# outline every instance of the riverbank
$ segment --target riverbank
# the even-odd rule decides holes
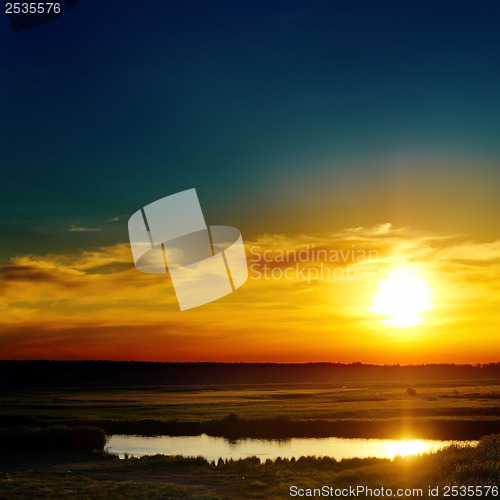
[[[131,435],[154,436],[164,435],[173,436],[195,436],[203,434],[232,440],[248,438],[263,439],[316,438],[333,437],[375,439],[407,439],[464,440],[476,440],[486,435],[500,432],[500,419],[489,417],[479,419],[470,418],[436,417],[432,418],[410,417],[403,419],[391,419],[377,420],[359,419],[325,420],[321,419],[295,420],[282,416],[267,418],[243,418],[233,413],[221,419],[189,422],[147,419],[141,420],[116,420],[112,419],[80,420],[57,420],[57,425],[65,427],[90,427],[102,429],[107,435],[126,434]],[[4,420],[2,430],[17,428],[6,424],[22,422],[30,428],[49,429],[53,427],[55,421],[15,418]]]
[[[483,488],[483,497],[487,487],[497,486],[500,478],[500,435],[484,437],[476,448],[453,446],[435,453],[418,456],[397,457],[394,461],[383,459],[352,459],[339,461],[329,458],[304,457],[294,460],[274,460],[262,464],[255,458],[217,463],[195,458],[169,457],[161,455],[121,460],[101,454],[67,455],[31,455],[0,462],[0,486],[4,498],[11,499],[41,498],[46,499],[71,497],[77,494],[79,499],[138,498],[185,498],[202,500],[251,499],[261,498],[272,499],[290,498],[291,486],[309,490],[326,486],[338,489],[361,486],[375,489],[383,487],[393,489],[420,489],[423,493],[422,498],[428,498],[428,487],[440,487],[440,498],[445,487],[474,485]]]

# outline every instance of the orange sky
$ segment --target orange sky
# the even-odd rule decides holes
[[[314,361],[388,363],[494,362],[500,359],[498,328],[500,324],[500,241],[478,243],[461,236],[442,234],[422,234],[408,229],[396,228],[387,223],[370,228],[353,228],[329,235],[287,235],[265,234],[245,241],[250,269],[248,282],[233,294],[207,305],[180,313],[170,279],[164,275],[143,274],[134,268],[128,243],[75,254],[61,254],[17,256],[0,269],[3,280],[0,309],[2,315],[1,350],[3,359],[113,359],[167,361],[245,361],[300,362]],[[426,282],[432,293],[433,308],[422,313],[422,324],[409,328],[397,328],[387,325],[384,317],[372,310],[379,282],[400,265],[411,269]],[[289,253],[287,262],[281,256],[285,250],[302,250],[302,254]],[[312,256],[311,249],[324,251],[320,256]],[[330,262],[330,256],[338,256],[341,262]],[[314,279],[322,268],[324,279]],[[309,247],[308,262],[302,262]],[[263,264],[269,267],[266,280]]]

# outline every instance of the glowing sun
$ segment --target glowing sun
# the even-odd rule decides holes
[[[417,271],[410,269],[399,269],[388,273],[389,278],[378,281],[378,289],[374,299],[374,305],[369,309],[387,318],[383,322],[388,325],[400,328],[406,328],[416,326],[424,323],[423,312],[432,308],[431,295],[430,289],[426,281],[420,277]]]

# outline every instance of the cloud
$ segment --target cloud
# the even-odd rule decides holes
[[[69,254],[27,255],[14,257],[0,268],[0,277],[5,285],[0,290],[0,313],[3,323],[1,339],[6,357],[43,357],[52,352],[64,357],[122,359],[231,360],[317,360],[344,359],[386,360],[410,348],[398,340],[389,348],[380,343],[380,335],[388,335],[368,310],[377,283],[393,266],[412,265],[428,278],[436,296],[436,307],[421,335],[426,349],[414,349],[415,353],[429,351],[434,345],[444,357],[447,349],[440,344],[457,332],[453,350],[478,351],[477,343],[489,357],[493,351],[490,347],[500,323],[500,244],[465,241],[461,236],[423,234],[411,229],[383,224],[367,228],[350,228],[331,234],[264,234],[245,239],[250,266],[256,257],[269,256],[272,262],[259,261],[260,270],[265,263],[278,271],[270,279],[256,278],[254,270],[250,270],[250,279],[242,288],[222,299],[190,311],[179,312],[173,287],[168,275],[145,274],[135,270],[129,245],[125,243]],[[279,273],[297,264],[308,270],[319,266],[344,272],[349,268],[364,271],[361,279],[336,278],[319,279],[295,272],[289,274],[290,279]],[[375,251],[377,258],[372,260],[325,261],[323,256],[355,250]],[[307,249],[324,252],[303,262],[295,257]],[[283,261],[274,259],[281,252],[287,256]]]
[[[492,262],[500,259],[500,240],[490,242],[484,242],[478,243],[469,241],[442,249],[438,257],[445,260],[464,261],[462,262],[477,263]]]
[[[67,230],[70,232],[98,232],[103,230],[101,228],[93,227],[85,227],[74,224]]]
[[[7,265],[0,268],[0,275],[1,279],[8,281],[40,283],[44,282],[49,283],[50,282],[64,284],[65,282],[64,277],[64,273],[57,273],[57,274],[50,272],[50,270],[27,265]]]

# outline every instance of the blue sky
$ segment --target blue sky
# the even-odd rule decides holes
[[[249,2],[99,2],[82,0],[69,14],[33,29],[11,34],[6,17],[0,21],[1,190],[2,204],[0,260],[27,253],[68,252],[127,241],[126,217],[145,204],[183,189],[196,187],[208,223],[234,225],[245,234],[268,232],[311,232],[388,222],[420,228],[498,234],[500,129],[500,2],[379,2],[375,1]]]

